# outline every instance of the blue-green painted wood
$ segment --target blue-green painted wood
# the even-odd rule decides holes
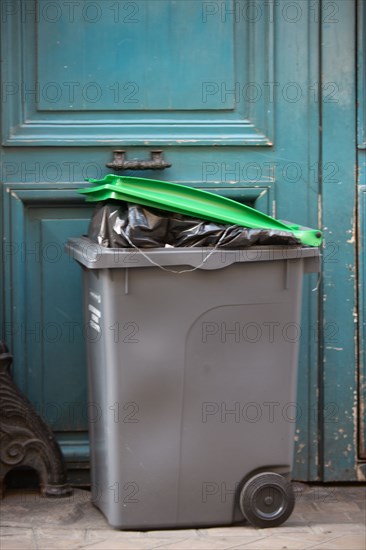
[[[358,148],[358,182],[359,186],[358,199],[358,234],[359,238],[358,285],[359,304],[358,311],[359,332],[358,345],[359,358],[358,389],[358,435],[359,443],[358,448],[360,460],[366,460],[366,343],[366,104],[366,60],[365,56],[366,34],[366,11],[364,2],[359,0],[357,15],[358,26],[357,41],[357,77],[358,88],[357,92],[358,120],[357,144]]]
[[[366,351],[365,347],[366,341],[366,178],[365,180],[366,170],[366,163],[364,159],[363,164],[363,176],[365,184],[359,187],[359,206],[358,210],[359,214],[359,271],[359,349],[358,408],[358,420],[359,424],[358,431],[358,437],[359,441],[358,450],[360,459],[366,459],[366,387]]]
[[[337,22],[330,24],[322,23],[322,83],[332,83],[338,91],[337,101],[322,101],[323,121],[322,148],[322,165],[324,169],[329,162],[337,164],[338,176],[335,180],[326,177],[323,169],[322,184],[322,220],[325,238],[325,250],[323,276],[323,387],[321,392],[322,408],[322,459],[323,477],[324,481],[354,480],[357,476],[355,465],[357,460],[357,392],[356,359],[357,316],[355,298],[356,283],[355,260],[355,199],[356,195],[355,174],[356,159],[355,82],[355,3],[338,1],[334,3],[337,8]]]
[[[214,13],[205,13],[208,2],[149,2],[133,2],[145,16],[134,23],[112,21],[113,11],[105,12],[100,22],[91,23],[77,13],[83,4],[75,3],[75,21],[67,20],[64,1],[53,2],[47,17],[25,14],[42,3],[30,0],[3,21],[2,46],[3,80],[23,86],[8,89],[3,104],[4,119],[1,180],[4,190],[5,242],[51,243],[59,231],[61,239],[80,233],[80,225],[89,215],[73,192],[86,177],[101,178],[110,171],[104,165],[112,159],[113,146],[126,147],[129,158],[147,158],[152,144],[160,144],[173,167],[163,172],[138,174],[208,189],[248,202],[273,216],[316,227],[321,220],[318,209],[321,177],[328,184],[322,205],[328,227],[337,226],[340,247],[348,240],[349,219],[338,214],[342,201],[350,209],[354,176],[348,169],[355,156],[343,142],[343,125],[350,134],[355,115],[348,117],[353,98],[354,75],[341,82],[343,92],[324,87],[329,81],[328,73],[323,77],[323,98],[320,94],[319,28],[324,23],[329,39],[327,69],[337,70],[337,36],[349,36],[349,17],[343,13],[335,26],[326,1],[320,14],[320,2],[294,2],[286,9],[286,0],[255,2],[259,15],[245,11],[246,2],[213,2]],[[323,384],[318,367],[318,304],[317,279],[313,275],[305,281],[300,354],[299,398],[294,477],[305,480],[319,480],[322,473],[321,455],[324,415],[319,414],[332,396],[332,377],[326,378],[327,390],[322,394]],[[6,321],[61,323],[64,315],[73,315],[77,306],[74,295],[70,292],[61,304],[48,299],[53,286],[63,281],[54,265],[42,263],[30,274],[15,256],[5,262],[6,287]],[[72,107],[57,101],[48,106],[47,98],[23,93],[24,84],[29,91],[38,77],[44,88],[48,77],[64,90],[68,81],[81,82],[94,79],[101,86],[107,66],[120,85],[120,101],[115,105],[105,93],[99,104],[76,98]],[[16,334],[10,340],[15,357],[15,375],[19,384],[37,400],[46,398],[28,352]],[[78,417],[73,424],[55,422],[65,455],[73,462],[88,455],[87,441]],[[65,365],[61,347],[48,345],[40,356],[39,374],[45,372],[46,364],[51,361],[53,371],[42,382],[50,387],[54,400],[67,401],[55,384]],[[139,85],[141,101],[136,107],[122,99],[134,89],[122,85],[140,77],[134,61],[143,59],[145,84]],[[346,119],[336,122],[334,133],[329,108],[341,98]],[[159,31],[160,42],[153,47],[167,52],[159,61],[146,54],[146,47]],[[205,70],[212,71],[212,86],[198,103],[207,74],[199,75],[203,57],[208,59]],[[343,289],[344,271],[326,270],[327,282]],[[191,48],[182,47],[182,24],[175,19],[178,11],[182,20],[194,21],[186,35]],[[124,49],[131,43],[130,55],[124,55],[114,46],[121,28]],[[322,141],[324,159],[319,159],[321,114],[327,124]],[[68,41],[62,53],[57,42],[74,32],[75,41]],[[85,55],[93,51],[92,35],[99,48],[98,58]],[[86,52],[77,68],[74,54],[82,49]],[[163,79],[148,76],[163,67]],[[334,478],[341,479],[344,474],[342,461]],[[347,172],[349,186],[338,194]],[[79,378],[86,365],[73,365]],[[78,356],[79,350],[65,348],[65,354]],[[63,16],[50,24],[60,6]],[[78,276],[67,270],[69,285]],[[337,314],[342,319],[348,305],[344,304]],[[184,69],[184,78],[168,78]],[[354,452],[346,467],[354,470]],[[158,30],[155,23],[156,13],[161,17]],[[121,17],[128,15],[121,2]],[[351,440],[354,427],[347,423]],[[319,408],[318,392],[325,403]],[[235,79],[235,94],[229,94]],[[329,151],[337,143],[336,155]],[[333,250],[326,250],[327,262]],[[330,300],[340,302],[336,293]],[[79,389],[72,388],[74,400]],[[227,14],[232,5],[236,14]],[[195,66],[186,71],[187,62]],[[328,469],[328,480],[334,474]],[[156,3],[156,12],[149,14]]]
[[[317,226],[319,180],[317,174],[318,163],[319,119],[318,76],[319,71],[318,4],[301,3],[301,16],[297,22],[289,23],[283,15],[282,10],[285,3],[281,3],[276,13],[275,66],[275,81],[278,85],[275,106],[275,141],[273,160],[276,164],[275,175],[276,217],[287,219],[306,219]],[[317,347],[317,292],[311,292],[318,285],[315,275],[304,280],[303,307],[301,330],[298,394],[298,414],[296,430],[295,460],[294,475],[296,479],[319,480],[318,455],[318,433],[317,370],[318,366]],[[296,97],[296,89],[300,97]]]
[[[26,218],[26,233],[25,246],[28,252],[24,265],[27,273],[26,283],[27,315],[26,320],[27,334],[23,337],[27,348],[29,365],[27,385],[29,394],[34,402],[38,403],[44,416],[55,431],[87,430],[87,418],[85,382],[86,377],[85,358],[83,343],[87,333],[80,311],[81,281],[81,273],[77,265],[72,264],[64,254],[63,247],[71,232],[85,233],[87,228],[86,210],[61,206],[50,209],[40,207],[30,209]],[[55,367],[55,356],[58,360]],[[73,224],[70,228],[70,218]]]
[[[45,18],[38,23],[37,46],[40,53],[37,59],[37,73],[41,92],[37,108],[41,111],[153,111],[198,111],[235,109],[235,97],[230,93],[223,107],[220,94],[213,95],[206,103],[202,105],[202,89],[197,83],[225,81],[232,90],[235,86],[234,59],[234,37],[231,25],[222,25],[220,18],[207,18],[207,24],[202,25],[202,6],[194,0],[176,1],[156,0],[149,2],[131,3],[123,15],[109,5],[96,4],[84,10],[84,22],[81,32],[75,30],[81,27],[69,24],[62,0],[56,3],[61,14],[59,25]],[[78,82],[72,86],[51,86],[49,82],[60,83],[60,67],[65,82]],[[50,12],[48,0],[39,0],[40,12]],[[155,79],[160,82],[160,86],[150,86]],[[127,75],[129,79],[124,83],[120,80]],[[105,49],[107,55],[101,56],[101,49]],[[118,87],[122,88],[124,94],[118,93]],[[79,22],[83,11],[79,10]],[[123,24],[118,24],[119,17]]]
[[[365,51],[364,51],[366,40],[366,11],[365,2],[362,0],[357,0],[357,145],[359,149],[366,149],[366,74]]]
[[[77,231],[81,234],[86,232],[91,209],[75,197],[75,189],[46,188],[32,185],[17,185],[5,187],[4,206],[6,211],[4,261],[9,292],[5,292],[6,314],[6,323],[2,330],[3,336],[14,353],[14,378],[21,389],[26,393],[42,416],[65,443],[66,455],[69,448],[75,448],[70,457],[86,458],[88,406],[86,392],[86,373],[84,340],[86,333],[81,311],[82,301],[81,272],[63,251],[64,242]],[[74,437],[79,432],[79,446]]]
[[[243,17],[240,3],[229,0],[225,1],[225,11],[236,10],[236,15],[209,14],[207,3],[195,0],[175,1],[157,0],[152,3],[142,0],[130,3],[138,9],[132,18],[126,17],[127,13],[114,14],[111,5],[101,2],[88,7],[82,3],[75,5],[75,13],[70,15],[68,6],[61,0],[56,0],[51,7],[47,0],[26,0],[4,16],[3,41],[8,60],[3,69],[6,83],[3,139],[7,145],[72,145],[119,144],[120,140],[129,145],[149,144],[210,145],[270,145],[273,120],[270,86],[263,88],[263,83],[273,83],[273,0],[261,4],[261,17]]]

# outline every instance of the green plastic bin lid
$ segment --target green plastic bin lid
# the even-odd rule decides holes
[[[102,180],[90,179],[86,180],[96,185],[89,188],[78,189],[78,192],[85,195],[88,202],[98,202],[112,199],[130,202],[199,218],[220,223],[233,224],[249,228],[278,230],[290,232],[305,246],[319,246],[322,241],[322,233],[316,229],[303,228],[298,225],[287,224],[246,205],[214,193],[187,186],[169,182],[136,177],[108,174]]]

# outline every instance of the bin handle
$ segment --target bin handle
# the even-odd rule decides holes
[[[150,150],[150,159],[146,160],[127,160],[126,151],[124,150],[113,150],[113,161],[106,164],[106,167],[110,168],[116,171],[129,170],[163,170],[172,166],[172,164],[167,162],[164,158],[162,150]]]

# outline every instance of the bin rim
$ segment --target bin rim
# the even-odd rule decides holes
[[[318,248],[298,246],[264,246],[233,249],[219,248],[215,250],[209,247],[198,247],[176,248],[172,247],[160,248],[144,248],[143,252],[130,248],[107,248],[84,236],[77,238],[70,238],[65,245],[65,252],[85,268],[92,269],[137,268],[147,267],[188,266],[204,270],[213,270],[222,269],[236,263],[250,263],[264,261],[305,260],[306,266],[305,272],[320,272],[320,253]]]

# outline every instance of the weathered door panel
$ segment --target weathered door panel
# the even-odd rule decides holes
[[[358,277],[358,293],[359,298],[358,317],[359,328],[358,341],[359,362],[358,381],[358,421],[359,459],[366,460],[366,340],[366,104],[366,62],[364,49],[366,44],[366,14],[365,3],[360,0],[358,4],[357,18],[358,26],[357,39],[357,49],[358,85],[357,92],[358,120],[357,118],[358,130],[357,135],[358,157],[358,233],[359,240]]]
[[[55,432],[65,435],[69,434],[73,441],[75,432],[80,434],[80,441],[84,450],[77,458],[85,458],[85,440],[87,429],[87,407],[84,339],[87,335],[81,313],[81,297],[82,293],[80,269],[63,253],[64,242],[77,231],[79,235],[86,232],[91,210],[75,193],[75,188],[59,189],[45,189],[35,185],[18,185],[12,185],[11,191],[4,194],[5,232],[8,237],[3,250],[7,284],[5,320],[2,335],[15,356],[14,378]],[[66,442],[64,450],[68,455],[68,448]]]
[[[366,362],[365,358],[366,330],[366,306],[365,302],[366,258],[366,185],[361,185],[359,191],[359,226],[360,242],[359,265],[359,355],[358,392],[358,422],[359,458],[365,460],[366,458]],[[362,175],[365,176],[365,171]]]
[[[355,232],[356,228],[355,207],[356,196],[355,173],[356,160],[355,63],[355,46],[356,22],[355,3],[337,2],[337,21],[332,24],[322,24],[322,75],[323,81],[321,162],[323,167],[322,186],[322,220],[325,238],[325,251],[322,287],[323,303],[321,344],[323,360],[319,373],[320,395],[322,410],[320,427],[321,447],[321,476],[325,481],[350,480],[356,478],[357,448],[356,434],[357,410],[355,398],[357,394],[356,359],[357,319],[355,296],[356,287],[355,252]],[[337,92],[337,101],[324,101],[324,95],[329,91],[324,86],[329,82]],[[335,163],[338,176],[327,178],[324,174],[328,163]]]
[[[249,83],[273,82],[273,22],[272,2],[261,3],[261,16],[253,23],[246,17],[231,14],[222,20],[221,14],[211,14],[206,2],[165,0],[122,2],[71,2],[40,0],[27,0],[26,4],[14,1],[13,10],[4,10],[4,40],[11,44],[5,69],[7,81],[6,99],[17,104],[17,108],[5,112],[4,136],[6,145],[117,144],[132,145],[175,144],[188,145],[221,143],[224,134],[227,144],[271,145],[273,112],[261,91],[250,87],[241,101],[242,89]],[[226,1],[227,9],[238,11],[242,3]],[[68,5],[75,9],[69,13]]]

